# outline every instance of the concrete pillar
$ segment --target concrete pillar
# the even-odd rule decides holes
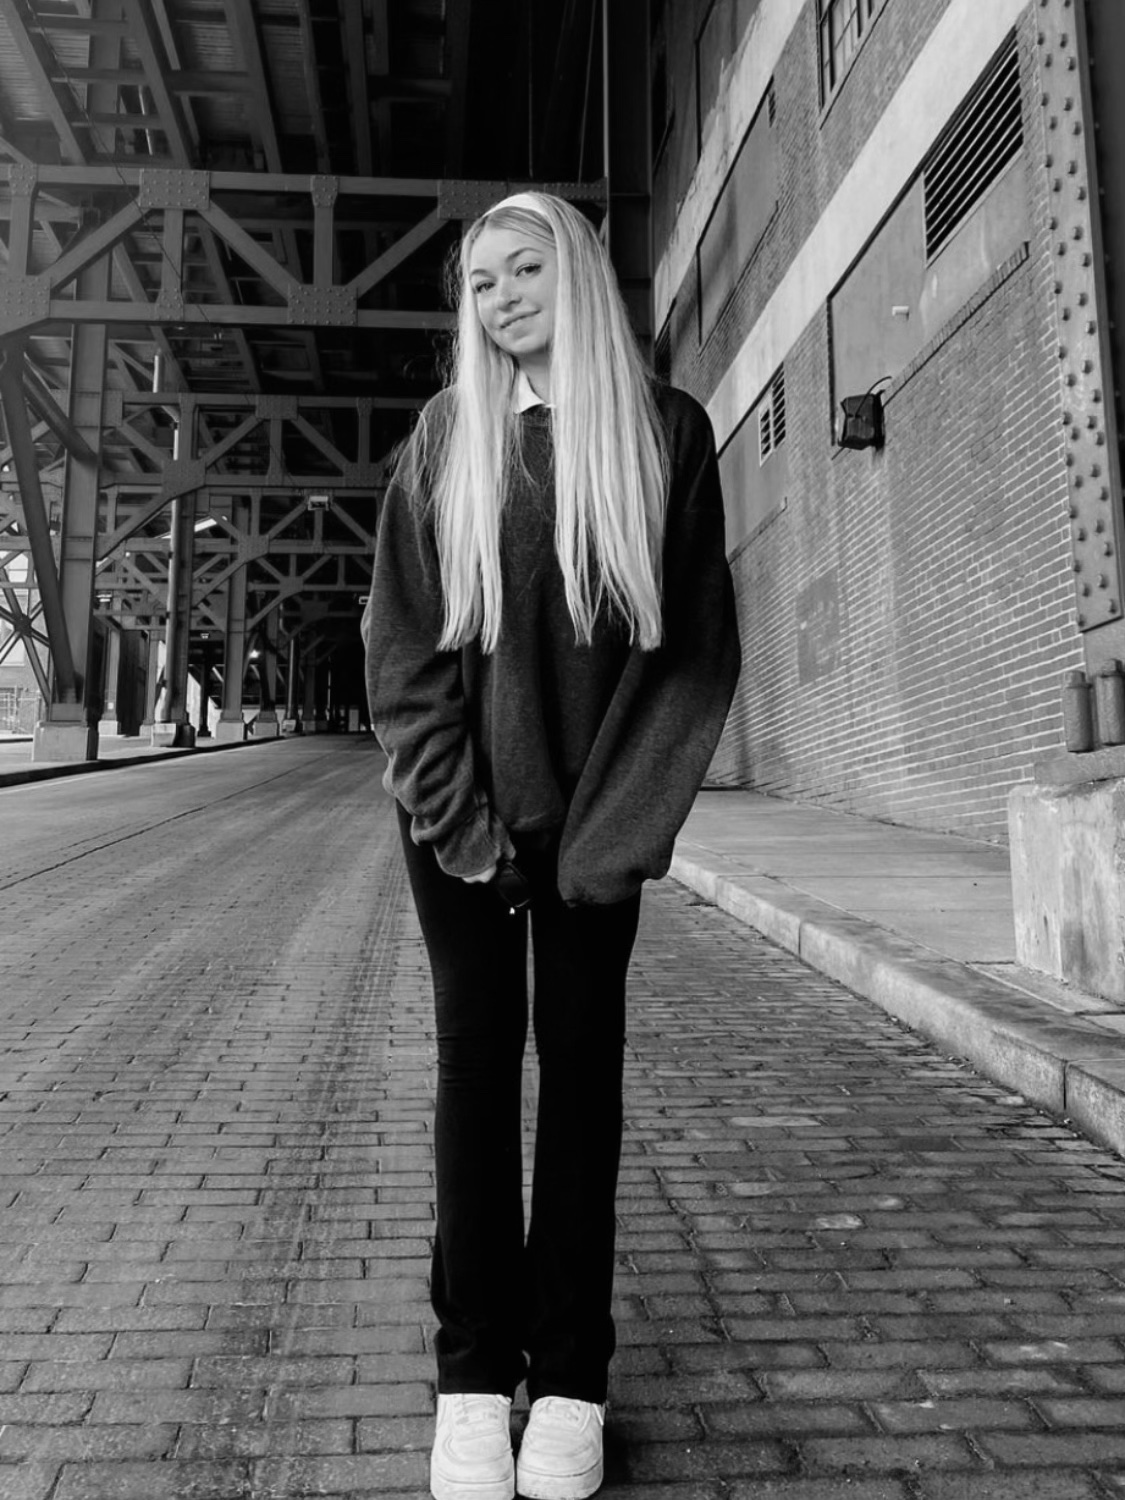
[[[1125,1002],[1125,775],[1109,779],[1019,783],[1008,797],[1016,948],[1018,961],[1077,988],[1119,1002]]]

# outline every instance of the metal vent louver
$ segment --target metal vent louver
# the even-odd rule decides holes
[[[784,373],[783,368],[778,370],[770,385],[768,397],[759,414],[759,460],[762,464],[784,440],[786,433],[786,419]]]
[[[772,436],[771,413],[768,404],[759,415],[759,463],[764,463],[772,450]]]
[[[924,202],[926,253],[928,258],[936,254],[1022,145],[1023,137],[1018,56],[1014,32],[997,58],[966,101],[926,163],[924,171]]]
[[[778,370],[771,384],[771,404],[773,415],[773,445],[776,449],[784,440],[786,433],[786,408],[784,368]]]

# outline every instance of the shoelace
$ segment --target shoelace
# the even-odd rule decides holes
[[[556,1420],[562,1419],[577,1427],[581,1425],[583,1418],[583,1408],[577,1402],[561,1397],[544,1397],[540,1409],[541,1414],[545,1419]]]
[[[456,1396],[454,1407],[454,1419],[471,1426],[489,1426],[497,1424],[506,1414],[506,1407],[501,1404],[497,1397],[481,1393],[463,1393]]]

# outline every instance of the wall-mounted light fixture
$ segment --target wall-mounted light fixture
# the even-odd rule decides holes
[[[846,396],[841,399],[836,426],[836,440],[839,447],[858,449],[883,446],[884,438],[883,404],[881,394],[874,388],[890,378],[883,377],[862,395]]]
[[[308,494],[306,498],[306,506],[308,510],[326,510],[330,508],[330,497],[328,493],[320,492],[314,492]]]

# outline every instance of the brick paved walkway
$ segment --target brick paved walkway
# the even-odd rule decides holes
[[[312,1495],[403,1500],[424,1494],[433,1394],[425,1263],[430,1229],[432,1046],[424,963],[372,757],[350,741],[286,745],[0,792],[0,1490],[2,1500],[268,1500]],[[726,917],[667,884],[649,892],[635,970],[621,1210],[618,1358],[612,1385],[606,1500],[1072,1500],[1125,1495],[1125,1164],[966,1070]]]

